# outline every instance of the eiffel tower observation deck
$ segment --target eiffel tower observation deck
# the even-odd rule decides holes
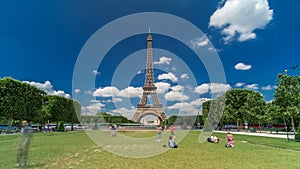
[[[137,106],[137,110],[133,117],[132,121],[140,122],[140,121],[144,116],[151,115],[155,116],[161,121],[162,121],[168,118],[164,112],[162,105],[159,100],[157,93],[157,88],[154,84],[154,72],[153,68],[152,49],[152,37],[149,30],[149,33],[147,39],[148,46],[147,53],[146,73],[144,86],[143,87],[143,92],[142,97],[138,105]],[[151,103],[147,104],[148,98],[150,99],[148,100],[152,99],[152,105]]]

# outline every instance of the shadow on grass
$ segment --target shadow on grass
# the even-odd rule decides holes
[[[35,164],[31,164],[27,165],[27,168],[38,168],[43,167],[47,164],[45,163],[39,163]]]

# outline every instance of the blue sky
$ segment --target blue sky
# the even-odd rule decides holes
[[[268,0],[232,0],[228,1],[206,0],[185,0],[169,1],[165,0],[141,1],[124,0],[120,1],[112,0],[94,0],[36,1],[30,0],[20,1],[2,0],[0,4],[0,47],[1,51],[0,78],[9,76],[22,81],[26,81],[46,91],[50,94],[76,98],[83,104],[83,112],[92,113],[99,111],[104,111],[112,113],[120,113],[129,117],[134,114],[135,108],[141,94],[144,81],[144,71],[146,63],[147,47],[146,37],[150,26],[153,38],[153,59],[155,71],[155,81],[158,88],[159,97],[168,115],[177,114],[195,114],[203,101],[216,97],[230,88],[246,88],[258,91],[263,94],[266,101],[272,100],[274,91],[276,76],[286,68],[294,65],[300,62],[299,51],[300,37],[299,33],[300,27],[300,1],[296,0],[284,1]],[[87,59],[86,68],[90,74],[81,76],[90,76],[95,79],[94,83],[86,88],[77,87],[74,81],[74,71],[83,48],[95,33],[105,26],[122,17],[147,12],[175,15],[193,25],[202,32],[202,36],[194,36],[186,45],[176,38],[184,35],[192,37],[192,31],[186,30],[179,32],[172,37],[160,32],[167,31],[180,30],[181,26],[179,22],[177,27],[170,27],[168,20],[162,20],[161,25],[157,26],[135,23],[121,25],[110,30],[108,36],[102,38],[98,44],[110,41],[110,35],[115,36],[122,33],[139,28],[145,29],[144,33],[133,33],[129,37],[121,39],[112,46],[95,69],[90,65],[95,61]],[[201,60],[195,51],[199,51],[202,58],[219,57],[226,81],[211,78],[211,73],[206,69],[208,65]],[[213,56],[206,53],[205,49],[211,51]],[[99,45],[99,51],[99,55],[103,47]],[[156,21],[162,19],[153,17]],[[293,75],[292,69],[289,74]]]

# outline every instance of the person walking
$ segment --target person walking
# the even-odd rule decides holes
[[[161,139],[162,127],[160,124],[157,128],[157,141],[159,141],[160,143]]]
[[[17,154],[17,162],[16,167],[25,168],[27,168],[28,154],[30,142],[31,134],[32,133],[31,128],[28,127],[28,123],[25,119],[23,122],[22,120],[22,126],[23,128],[21,130],[21,137]]]
[[[175,135],[174,134],[175,127],[173,125],[169,127],[171,128],[170,129],[171,135]]]

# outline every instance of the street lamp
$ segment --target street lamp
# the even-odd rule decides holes
[[[200,116],[199,114],[200,108],[198,106],[197,111],[197,126],[200,130],[200,120],[199,122],[200,118],[199,120]]]

